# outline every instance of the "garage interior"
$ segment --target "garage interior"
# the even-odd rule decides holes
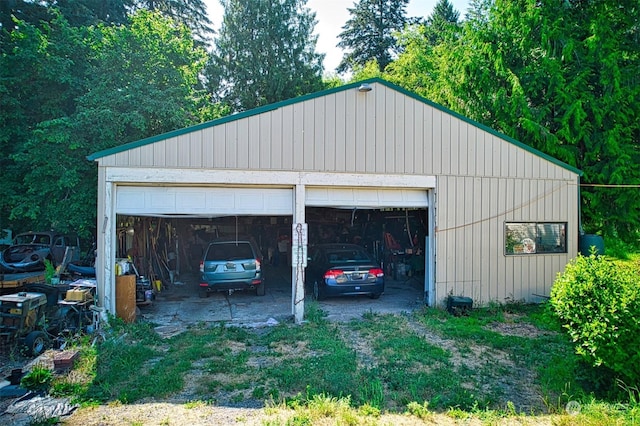
[[[291,316],[292,293],[291,276],[291,254],[292,216],[262,216],[242,215],[210,217],[178,215],[134,216],[117,214],[117,236],[116,259],[129,261],[138,275],[136,299],[140,314],[161,323],[179,315],[183,321],[193,320],[241,319],[257,321],[277,316],[279,320]],[[392,300],[403,299],[401,310],[407,310],[406,304],[418,306],[424,305],[425,247],[429,228],[427,208],[384,208],[380,209],[313,207],[306,207],[305,214],[308,227],[308,246],[329,242],[354,243],[363,246],[384,267],[386,283],[385,295],[377,301],[369,300],[366,296],[337,298],[319,302],[322,309],[330,311],[332,306],[343,314],[346,306],[352,309],[374,309],[383,311],[395,308]],[[198,298],[199,264],[208,243],[216,238],[240,236],[253,236],[263,253],[266,284],[266,298],[247,292],[218,293],[202,300]],[[278,241],[287,241],[288,250],[285,257],[278,252]],[[153,298],[149,298],[149,290],[153,290]]]

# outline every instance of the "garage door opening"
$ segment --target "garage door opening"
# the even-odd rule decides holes
[[[252,236],[258,244],[268,265],[277,266],[290,266],[291,256],[291,228],[292,218],[288,216],[237,216],[210,218],[185,218],[118,215],[116,258],[121,259],[131,258],[139,274],[153,281],[160,280],[166,284],[172,284],[184,274],[196,274],[206,246],[215,239],[242,236]],[[306,214],[309,231],[309,245],[331,242],[353,243],[363,246],[385,269],[385,273],[395,279],[424,273],[424,262],[425,240],[428,234],[427,209],[406,209],[400,208],[378,209],[350,209],[307,207]]]
[[[137,299],[143,315],[149,311],[174,315],[180,313],[195,321],[223,320],[240,315],[262,320],[266,317],[282,318],[291,315],[291,242],[292,216],[227,216],[214,218],[138,216],[118,215],[116,259],[130,259],[137,273],[144,278],[138,285]],[[310,246],[326,242],[347,242],[362,245],[384,267],[387,283],[387,293],[392,295],[375,301],[377,307],[392,306],[391,297],[396,293],[403,293],[406,300],[418,300],[422,296],[425,268],[424,244],[428,232],[427,209],[406,208],[354,209],[307,207],[305,212],[308,225]],[[214,295],[202,300],[198,300],[199,266],[206,246],[214,239],[250,235],[258,244],[263,254],[267,294],[264,298],[248,291]],[[156,282],[162,283],[155,305],[162,304],[166,306],[148,307],[145,291]],[[358,304],[356,298],[327,301],[329,311],[336,302],[342,306]],[[286,242],[284,251],[280,252],[278,246],[282,241]],[[247,314],[240,313],[246,308]]]
[[[276,259],[275,249],[279,238],[291,232],[291,216],[230,216],[210,218],[159,217],[153,216],[130,216],[118,215],[116,259],[131,259],[138,273],[153,280],[160,280],[167,284],[172,284],[183,274],[197,274],[205,249],[210,242],[219,238],[230,238],[250,236],[256,241],[262,252],[267,263],[272,264]]]
[[[291,267],[283,263],[279,266],[275,264],[274,250],[278,236],[291,231],[292,216],[229,216],[206,218],[198,217],[140,216],[118,215],[116,254],[117,261],[132,265],[128,273],[138,275],[136,282],[136,303],[139,315],[159,324],[180,322],[219,321],[241,321],[246,322],[265,321],[271,318],[280,319],[291,316]],[[231,238],[250,236],[257,242],[264,257],[262,267],[264,272],[266,294],[262,296],[250,291],[228,291],[210,294],[205,298],[200,298],[199,290],[200,276],[200,262],[209,243],[219,238]],[[149,300],[148,291],[153,292],[153,300]],[[159,292],[155,287],[155,282],[160,284]]]
[[[378,209],[307,207],[306,216],[309,229],[309,245],[321,243],[352,243],[362,246],[383,268],[387,279],[401,284],[413,280],[423,284],[426,266],[425,246],[428,233],[427,208],[390,208]]]
[[[192,321],[236,320],[244,316],[245,320],[289,317],[300,298],[293,299],[294,288],[299,288],[298,275],[292,273],[293,191],[285,189],[269,189],[261,192],[255,188],[196,188],[185,194],[184,188],[162,187],[143,188],[133,187],[119,187],[117,194],[116,260],[129,259],[147,286],[160,282],[162,297],[148,309],[155,309],[162,302],[165,313],[184,316]],[[425,303],[428,270],[429,214],[426,190],[308,187],[305,193],[305,221],[308,226],[308,248],[324,242],[346,242],[361,245],[378,262],[385,272],[385,294],[370,305],[369,298],[348,297],[322,302],[322,310],[343,312],[347,310],[405,311]],[[207,246],[213,239],[251,236],[262,250],[266,295],[262,296],[254,292],[231,291],[199,300],[200,263]],[[146,306],[146,292],[141,285],[136,297]],[[306,286],[303,300],[312,301],[311,289]]]

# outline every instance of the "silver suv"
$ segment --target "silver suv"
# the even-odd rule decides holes
[[[199,287],[199,296],[205,298],[212,291],[223,291],[232,292],[238,290],[250,290],[255,291],[257,295],[261,296],[265,295],[265,285],[263,273],[263,257],[255,241],[250,238],[240,238],[236,239],[221,239],[211,242],[205,251],[204,256],[200,264],[201,277]]]

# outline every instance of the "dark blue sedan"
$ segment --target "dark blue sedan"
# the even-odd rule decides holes
[[[380,297],[384,291],[384,271],[380,266],[366,251],[363,247],[353,244],[338,244],[320,244],[310,248],[311,255],[308,260],[305,277],[306,285],[312,292],[314,299],[321,300],[327,297],[347,295],[367,295],[372,298],[376,299]]]

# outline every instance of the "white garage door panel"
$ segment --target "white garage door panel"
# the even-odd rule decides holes
[[[346,188],[306,187],[306,205],[318,207],[342,207],[351,208],[356,207],[369,208],[392,207],[424,207],[428,206],[427,195],[427,190],[397,189],[368,189]]]
[[[118,193],[118,203],[126,206],[130,206],[139,205],[141,199],[144,199],[144,191],[132,191],[130,192],[122,193]]]
[[[205,193],[197,193],[193,192],[189,194],[180,192],[176,194],[176,205],[182,206],[184,210],[191,210],[201,208],[202,206],[206,206],[207,198]]]
[[[141,215],[185,215],[204,216],[227,215],[293,215],[293,193],[292,189],[256,188],[203,188],[181,187],[152,187],[118,186],[116,193],[116,210],[118,214]]]
[[[159,209],[161,210],[166,208],[172,206],[176,205],[176,193],[170,192],[166,193],[145,194],[145,204],[149,203],[148,204],[151,208],[155,210]]]

